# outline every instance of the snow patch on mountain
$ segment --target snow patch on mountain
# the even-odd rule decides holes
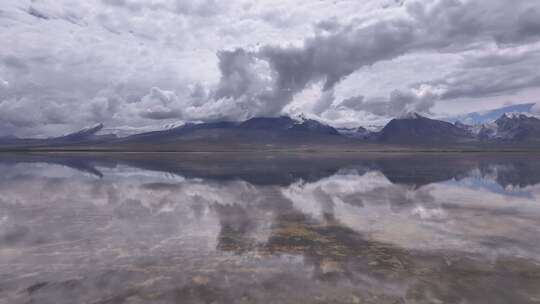
[[[102,123],[97,123],[97,124],[90,126],[84,128],[80,130],[75,132],[67,133],[61,136],[62,137],[82,136],[88,136],[97,134],[100,131],[105,127]]]

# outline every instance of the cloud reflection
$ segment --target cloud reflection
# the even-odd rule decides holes
[[[456,176],[444,180],[434,166],[405,165],[401,168],[390,166],[404,163],[398,159],[363,159],[348,166],[323,167],[321,172],[311,165],[309,171],[295,170],[298,174],[273,182],[251,178],[256,171],[236,175],[218,166],[209,171],[193,164],[185,177],[171,162],[171,171],[160,171],[161,166],[134,167],[125,162],[90,161],[101,177],[64,162],[18,161],[1,163],[0,201],[0,298],[19,303],[35,300],[44,303],[64,303],[69,299],[98,303],[149,302],[223,303],[244,298],[253,302],[268,302],[279,290],[284,303],[320,297],[333,302],[352,303],[378,296],[382,303],[407,300],[420,303],[456,299],[478,303],[488,303],[497,297],[509,301],[526,302],[539,294],[537,290],[540,256],[540,184],[532,184],[534,175],[523,182],[517,161],[494,159],[491,163],[465,162]],[[496,289],[503,283],[517,292],[501,295]],[[490,291],[492,296],[480,297],[479,291]],[[540,160],[529,158],[530,166],[535,167]],[[406,179],[400,178],[405,171],[410,173]],[[412,182],[419,173],[419,183]],[[436,178],[427,184],[430,175]]]

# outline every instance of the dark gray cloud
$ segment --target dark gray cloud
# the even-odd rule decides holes
[[[221,73],[221,80],[215,94],[218,99],[227,97],[238,98],[248,91],[259,76],[253,68],[253,66],[255,59],[251,53],[242,49],[238,49],[231,51],[222,51],[217,54],[219,61],[219,69]]]
[[[451,99],[471,97],[484,97],[516,91],[526,88],[536,87],[540,86],[540,73],[536,67],[540,64],[540,49],[537,48],[533,50],[519,51],[512,50],[510,51],[495,51],[473,56],[466,56],[464,59],[462,69],[453,73],[449,74],[442,78],[431,81],[424,84],[428,89],[433,91],[442,99]]]
[[[181,113],[177,111],[171,110],[163,110],[161,111],[155,111],[143,112],[141,113],[141,117],[155,120],[161,120],[175,118],[179,118],[181,117]]]
[[[37,18],[48,20],[49,18],[48,16],[40,11],[34,7],[31,6],[30,8],[29,6],[28,13],[31,15]]]
[[[372,113],[376,115],[393,117],[403,115],[409,112],[430,113],[430,109],[434,106],[436,98],[432,95],[428,94],[421,96],[412,92],[395,90],[390,95],[388,98],[379,98],[367,99],[363,96],[352,97],[347,99],[340,103],[338,107],[343,107],[357,111],[362,111]]]
[[[519,15],[518,15],[514,25],[515,27],[510,30],[497,33],[496,37],[498,42],[503,43],[520,43],[524,41],[531,41],[540,38],[540,9],[537,4],[531,2],[526,5],[519,6],[518,2]],[[510,18],[516,18],[516,16],[510,16]],[[505,7],[501,7],[502,10]]]
[[[349,75],[363,66],[382,60],[393,58],[404,52],[408,45],[414,38],[414,30],[401,20],[395,21],[378,23],[367,27],[356,30],[349,27],[342,31],[327,36],[322,35],[307,39],[302,47],[276,47],[268,46],[261,49],[260,56],[268,60],[273,68],[278,74],[277,84],[279,90],[288,90],[296,92],[305,88],[309,82],[324,80],[324,90],[330,89],[345,76]]]
[[[19,72],[26,72],[28,71],[28,67],[26,63],[25,62],[14,55],[7,55],[9,56],[5,56],[2,60],[3,65],[7,68]]]

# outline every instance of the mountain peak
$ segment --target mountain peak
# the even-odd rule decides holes
[[[483,128],[483,132],[481,134],[484,139],[492,139],[508,141],[521,141],[529,139],[534,139],[540,131],[540,120],[533,116],[512,112],[514,113],[505,113],[498,119],[494,122],[492,128]]]

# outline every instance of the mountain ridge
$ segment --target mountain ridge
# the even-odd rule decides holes
[[[353,128],[336,128],[316,120],[302,117],[296,119],[287,116],[271,117],[256,117],[241,122],[221,121],[205,123],[188,123],[174,126],[168,129],[140,133],[124,137],[118,137],[113,134],[99,134],[105,127],[100,123],[59,137],[43,139],[0,138],[0,149],[19,148],[25,149],[52,148],[59,149],[64,148],[83,149],[87,147],[99,149],[128,150],[169,150],[173,151],[180,150],[196,151],[205,149],[214,150],[224,147],[229,150],[257,147],[261,149],[284,149],[288,147],[297,147],[305,149],[312,147],[340,148],[349,147],[353,150],[363,145],[385,145],[409,147],[441,147],[491,146],[516,144],[523,145],[533,144],[540,146],[540,119],[520,114],[504,114],[494,122],[490,124],[472,126],[459,122],[454,123],[428,118],[415,112],[393,119],[381,131],[370,131],[363,127]]]

